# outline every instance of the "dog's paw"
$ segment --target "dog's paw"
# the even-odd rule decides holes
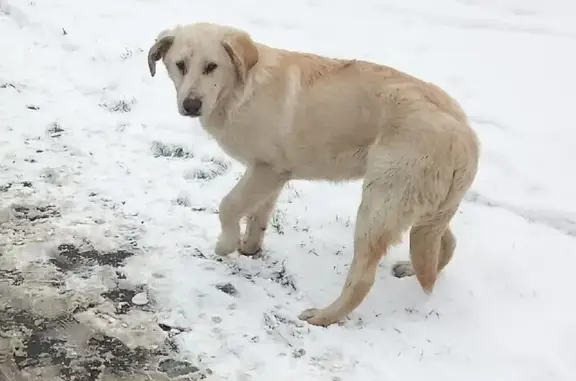
[[[231,238],[230,236],[222,235],[221,234],[215,247],[215,252],[217,255],[224,256],[232,253],[238,249],[239,243],[239,238]]]
[[[298,317],[299,319],[307,322],[313,325],[326,327],[332,324],[336,323],[340,320],[337,317],[325,312],[326,311],[322,309],[310,308],[312,309],[307,309],[302,312]]]
[[[397,278],[409,277],[415,275],[415,274],[414,270],[410,261],[398,261],[392,268],[392,274]]]

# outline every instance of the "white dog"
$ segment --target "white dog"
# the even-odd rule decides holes
[[[299,317],[312,324],[326,326],[341,320],[361,303],[373,285],[379,261],[409,228],[411,262],[399,262],[392,268],[396,277],[415,275],[426,293],[431,292],[439,273],[451,259],[456,243],[449,224],[476,175],[479,157],[479,142],[459,104],[438,87],[388,67],[364,61],[333,59],[315,55],[276,49],[253,41],[248,33],[232,27],[205,23],[198,23],[162,32],[148,54],[150,74],[155,76],[157,60],[162,59],[176,90],[178,110],[183,116],[198,117],[204,129],[215,138],[224,151],[247,167],[246,173],[221,203],[219,213],[222,230],[214,252],[224,256],[235,251],[250,255],[260,250],[270,214],[284,185],[291,179],[342,181],[364,178],[361,204],[357,213],[353,260],[341,295],[327,308],[306,310]],[[246,230],[241,240],[240,219],[247,217]]]

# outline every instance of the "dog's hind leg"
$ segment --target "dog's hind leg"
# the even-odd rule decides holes
[[[354,245],[354,256],[341,295],[331,304],[327,307],[322,309],[307,309],[298,317],[315,325],[325,326],[338,322],[360,305],[372,288],[380,260],[388,252],[389,248],[400,240],[403,232],[409,228],[412,217],[412,212],[401,196],[404,176],[395,168],[384,173],[379,173],[377,177],[367,176],[364,182],[362,201],[357,214]]]
[[[449,227],[449,223],[456,211],[456,207],[448,211],[442,212],[431,218],[427,218],[413,226],[410,232],[410,253],[411,261],[401,261],[395,264],[392,269],[394,276],[400,278],[415,275],[425,292],[430,293],[433,288],[439,273],[448,263],[452,257],[456,244],[455,238]]]
[[[441,242],[441,246],[439,258],[438,269],[439,274],[451,260],[456,247],[456,241],[455,237],[450,228],[450,226],[448,226],[445,231],[442,237]]]
[[[442,236],[438,264],[438,273],[440,273],[452,258],[456,245],[456,240],[449,226],[448,226]],[[411,261],[397,261],[392,268],[392,273],[395,277],[400,278],[414,276],[415,274]]]

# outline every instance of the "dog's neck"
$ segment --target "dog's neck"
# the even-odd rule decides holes
[[[225,128],[234,117],[236,113],[240,111],[250,100],[258,84],[255,80],[254,70],[250,71],[244,80],[239,80],[234,89],[222,95],[222,97],[217,101],[215,106],[209,114],[200,117],[200,121],[203,127],[209,131]]]

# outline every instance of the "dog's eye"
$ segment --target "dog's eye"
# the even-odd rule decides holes
[[[182,75],[185,75],[187,70],[186,65],[184,61],[179,61],[175,64]]]
[[[204,68],[204,72],[202,72],[206,75],[211,73],[219,66],[215,63],[211,62],[207,64],[206,65]]]

